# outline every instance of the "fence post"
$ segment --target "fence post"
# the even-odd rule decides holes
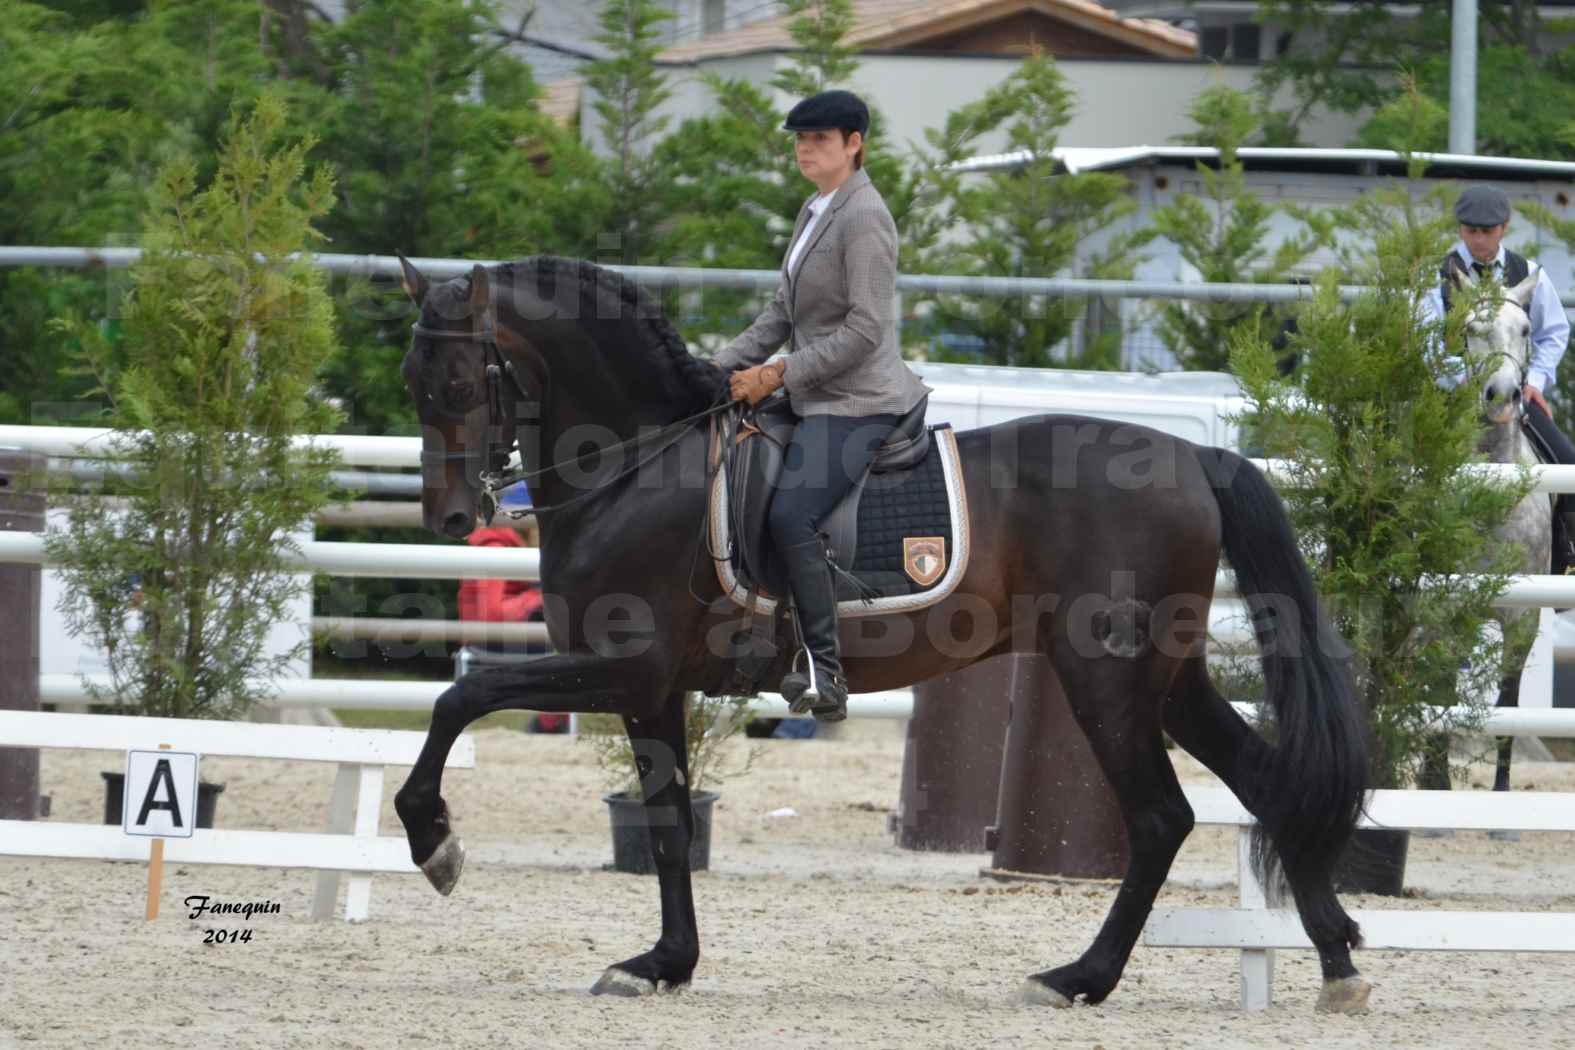
[[[1274,951],[1270,949],[1243,949],[1240,960],[1241,1005],[1244,1010],[1253,1011],[1265,1010],[1271,1005],[1274,962]],[[1266,910],[1271,904],[1271,895],[1259,879],[1251,855],[1251,826],[1241,826],[1237,837],[1239,905],[1242,909]]]
[[[34,565],[0,564],[0,609],[5,609],[10,626],[0,633],[0,710],[39,711],[39,642],[42,569]],[[0,531],[43,532],[46,525],[43,473],[47,460],[43,455],[14,448],[0,448]],[[34,820],[39,816],[39,756],[37,748],[0,748],[0,819]]]

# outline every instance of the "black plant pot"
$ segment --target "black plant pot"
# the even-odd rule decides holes
[[[609,808],[614,857],[610,870],[635,874],[654,874],[656,870],[649,829],[647,811],[643,800],[631,797],[624,791],[602,796]],[[695,871],[708,870],[712,822],[712,806],[719,796],[715,792],[701,791],[691,797],[694,831],[689,850],[690,868]],[[662,819],[660,812],[651,819]]]
[[[1410,837],[1410,830],[1359,828],[1355,832],[1349,846],[1336,865],[1334,871],[1334,888],[1340,893],[1363,893],[1397,897],[1403,894],[1404,872]]]
[[[106,784],[106,791],[103,824],[120,826],[123,822],[124,800],[124,772],[100,772]],[[217,798],[226,788],[223,784],[199,782],[196,821],[196,828],[212,829]]]

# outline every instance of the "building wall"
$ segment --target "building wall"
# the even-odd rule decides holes
[[[1065,59],[1057,63],[1076,96],[1073,117],[1059,139],[1062,146],[1093,146],[1168,145],[1193,127],[1186,114],[1196,96],[1206,88],[1222,83],[1245,90],[1252,88],[1254,71],[1249,67],[1221,67],[1182,61],[1127,59]],[[1020,59],[957,57],[938,62],[933,57],[910,55],[867,55],[854,81],[855,89],[866,91],[886,116],[894,138],[899,142],[922,141],[924,128],[942,126],[947,111],[964,102],[973,101],[1004,80],[1020,64]],[[1315,117],[1303,130],[1307,146],[1338,147],[1349,145],[1361,121],[1335,115]],[[980,140],[981,153],[1006,149],[1004,134]]]
[[[1252,87],[1253,68],[1244,66],[1221,67],[1182,61],[1127,59],[1066,59],[1058,63],[1076,95],[1075,111],[1058,144],[1065,146],[1168,145],[1193,126],[1186,115],[1194,98],[1205,88],[1221,83],[1246,90]],[[942,127],[949,110],[978,99],[1008,77],[1020,64],[1021,58],[900,54],[865,54],[849,86],[882,112],[889,140],[902,146],[924,142],[925,129]],[[783,53],[765,53],[670,68],[669,86],[674,94],[664,108],[675,128],[684,119],[713,112],[715,98],[699,79],[702,72],[742,78],[764,88],[789,58]],[[1320,114],[1306,124],[1303,137],[1308,146],[1339,147],[1350,145],[1363,118]],[[582,98],[580,121],[588,142],[597,121],[588,91]],[[979,153],[1006,150],[1005,135],[999,133],[980,138]],[[778,107],[785,110],[795,101],[775,92]]]

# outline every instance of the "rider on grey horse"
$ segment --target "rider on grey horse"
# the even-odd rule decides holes
[[[1491,276],[1505,287],[1514,287],[1530,274],[1535,264],[1502,246],[1512,211],[1507,195],[1494,186],[1472,186],[1462,193],[1455,208],[1461,239],[1443,262],[1440,285],[1424,300],[1426,320],[1441,320],[1449,310],[1454,271],[1479,277]],[[1538,275],[1528,311],[1531,327],[1532,354],[1523,389],[1526,427],[1548,461],[1575,465],[1575,447],[1554,423],[1543,391],[1551,384],[1569,339],[1570,325],[1555,288],[1544,267],[1536,266]],[[1575,497],[1565,493],[1558,497],[1554,549],[1555,572],[1575,569]],[[1459,382],[1464,373],[1457,371],[1446,381]]]

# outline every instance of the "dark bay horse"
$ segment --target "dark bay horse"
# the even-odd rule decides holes
[[[1102,1002],[1115,988],[1193,816],[1162,744],[1166,732],[1223,779],[1260,822],[1260,866],[1283,871],[1322,966],[1321,1010],[1362,1011],[1370,990],[1350,961],[1361,934],[1332,891],[1330,870],[1358,820],[1368,780],[1366,744],[1343,649],[1321,612],[1285,512],[1264,477],[1238,456],[1137,427],[1080,417],[1041,416],[959,434],[973,551],[958,589],[925,610],[843,621],[844,664],[854,693],[899,688],[1010,650],[1047,653],[1123,811],[1132,860],[1106,921],[1082,957],[1027,978],[1024,997],[1054,1006]],[[461,539],[489,512],[485,472],[499,468],[517,438],[540,518],[542,583],[556,656],[466,675],[437,699],[424,749],[395,801],[416,862],[444,895],[456,884],[464,857],[440,791],[444,760],[457,735],[477,718],[505,708],[620,714],[639,764],[659,879],[662,930],[653,948],[607,968],[592,990],[634,996],[688,984],[700,954],[687,851],[692,829],[682,699],[686,691],[724,692],[740,612],[722,592],[704,530],[710,436],[689,418],[723,404],[727,382],[716,367],[692,355],[649,297],[630,280],[584,262],[539,256],[433,285],[405,261],[405,289],[422,310],[402,369],[423,425],[423,516],[428,529]],[[1276,728],[1272,746],[1249,726],[1209,682],[1204,651],[1207,614],[1222,550],[1252,606]],[[784,644],[769,682],[786,672],[791,647]]]

